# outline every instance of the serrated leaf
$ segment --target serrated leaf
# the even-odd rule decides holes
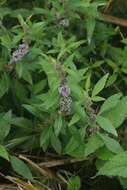
[[[102,140],[97,134],[93,134],[89,139],[87,145],[86,143],[85,152],[85,156],[87,156],[92,153],[93,153],[99,148],[103,146],[104,144]]]
[[[74,114],[69,123],[68,126],[70,126],[76,123],[80,120],[80,116],[78,114]]]
[[[109,160],[113,155],[114,157],[114,153],[113,153],[106,148],[106,146],[104,146],[102,147],[96,151],[96,155],[99,159],[104,160]]]
[[[21,160],[18,158],[14,156],[10,156],[10,160],[13,170],[18,174],[27,179],[32,180],[32,175],[30,170],[26,164]]]
[[[37,117],[39,117],[39,113],[37,108],[33,105],[31,105],[23,104],[22,106],[32,114]]]
[[[44,128],[41,134],[40,139],[40,145],[42,148],[44,144],[49,140],[51,133],[51,128],[49,127],[45,128]]]
[[[47,60],[49,61],[42,59],[40,59],[40,63],[39,63],[42,67],[42,68],[46,74],[47,75],[49,87],[53,90],[57,89],[60,83],[60,79],[57,70],[56,72],[55,64],[52,62],[55,60]],[[48,57],[47,59],[49,59]]]
[[[79,115],[82,120],[86,120],[87,116],[83,107],[79,104],[77,103],[79,102],[76,102],[72,104],[72,109],[75,113]]]
[[[119,76],[118,73],[113,73],[109,78],[107,82],[106,88],[107,87],[108,87],[114,84],[118,77]]]
[[[72,80],[68,82],[68,86],[69,86],[72,92],[78,100],[83,98],[83,91],[81,87],[79,85],[74,82],[74,79],[72,82]]]
[[[102,77],[95,85],[92,92],[92,97],[96,96],[104,87],[109,74],[108,73]]]
[[[79,145],[79,141],[76,140],[75,137],[71,137],[71,138],[65,148],[64,151],[66,154],[69,154],[75,150]]]
[[[11,120],[11,124],[21,127],[26,127],[24,128],[30,127],[34,126],[33,125],[32,121],[28,119],[21,117],[16,117],[12,119]]]
[[[121,177],[127,177],[127,151],[120,153],[119,154],[114,156],[107,162],[102,166],[97,174],[98,175],[114,176]]]
[[[47,80],[46,82],[46,80],[42,80],[40,81],[33,86],[32,89],[32,93],[35,95],[42,91],[46,85]]]
[[[111,121],[106,118],[101,116],[97,116],[96,119],[97,122],[101,128],[110,133],[116,136],[118,136],[117,131],[116,131],[114,126],[112,125]]]
[[[62,148],[61,142],[60,141],[58,137],[52,132],[50,140],[51,144],[55,151],[59,154],[61,154]]]
[[[56,135],[57,136],[58,136],[60,132],[62,127],[62,125],[63,121],[62,123],[62,117],[59,115],[56,119],[54,125],[54,131]]]
[[[104,113],[103,112],[103,116],[109,119],[112,123],[115,128],[119,127],[123,122],[125,119],[127,112],[127,96],[126,96],[120,100],[116,106],[112,108],[108,111]]]
[[[81,143],[77,146],[79,147],[75,149],[71,152],[68,152],[67,154],[73,157],[78,158],[84,158],[85,156],[84,151],[85,153],[85,144],[83,143]]]
[[[9,156],[7,151],[5,147],[1,145],[0,146],[0,157],[2,157],[9,161]]]
[[[122,95],[122,93],[119,93],[111,96],[107,99],[105,101],[102,105],[100,109],[99,114],[103,113],[103,112],[107,111],[116,106],[120,99]]]
[[[118,142],[114,139],[106,135],[99,133],[98,134],[101,138],[103,141],[105,145],[110,151],[114,153],[118,153],[123,152],[123,150],[119,143],[120,142]]]
[[[22,75],[23,79],[28,82],[28,83],[32,85],[33,83],[31,73],[29,71],[24,69]]]

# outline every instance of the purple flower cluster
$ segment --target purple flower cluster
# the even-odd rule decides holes
[[[59,25],[63,25],[65,27],[69,27],[70,24],[68,19],[64,19],[60,21]]]
[[[71,97],[61,97],[60,102],[60,111],[66,113],[70,113],[71,109],[70,111],[70,108],[72,101]]]
[[[69,96],[71,92],[70,88],[65,84],[61,85],[63,86],[60,86],[58,90],[60,95],[61,95],[60,104],[60,112],[63,112],[67,114],[70,113],[70,108],[72,101],[71,97],[69,97]]]
[[[58,91],[59,89],[59,94],[64,97],[68,97],[70,94],[70,89],[66,84],[64,85],[60,87],[59,87]]]
[[[26,55],[27,54],[29,49],[28,45],[23,43],[24,44],[20,44],[18,49],[16,50],[12,53],[12,57],[11,62],[17,62],[17,61],[22,59],[24,55]]]

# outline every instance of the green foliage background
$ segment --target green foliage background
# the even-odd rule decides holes
[[[32,156],[46,157],[48,155],[54,155],[59,158],[88,158],[83,163],[70,165],[62,167],[55,168],[57,178],[64,180],[67,190],[91,189],[92,188],[100,190],[105,188],[109,189],[108,185],[108,179],[111,184],[110,188],[127,189],[127,173],[126,169],[127,151],[126,121],[127,109],[127,97],[126,93],[127,77],[127,46],[126,29],[103,21],[101,13],[108,6],[106,14],[108,14],[126,19],[126,14],[127,6],[125,1],[110,1],[72,0],[37,0],[33,1],[1,0],[0,3],[0,117],[0,169],[6,175],[18,176],[23,179],[28,179],[34,184],[34,176],[42,183],[54,190],[59,190],[63,188],[61,183],[54,180],[46,179],[26,162],[24,162],[19,156],[23,151],[32,158]],[[21,43],[28,47],[28,52],[23,55],[21,59],[14,60],[14,52],[19,50]],[[69,93],[65,97],[59,90],[65,83]],[[61,111],[61,99],[67,100],[64,106],[68,111]],[[102,188],[101,183],[107,182]],[[34,159],[32,160],[38,164],[38,160]],[[4,170],[8,164],[8,171]],[[71,99],[72,103],[67,102]]]

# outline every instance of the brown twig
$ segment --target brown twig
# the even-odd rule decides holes
[[[20,158],[26,161],[27,162],[34,168],[39,172],[40,172],[40,175],[41,173],[44,177],[55,180],[57,182],[63,186],[63,187],[66,186],[65,182],[61,179],[58,177],[57,176],[55,173],[47,169],[42,169],[44,168],[39,167],[39,165],[38,165],[29,159],[21,155],[19,155],[19,159]]]
[[[34,168],[39,171],[42,175],[48,178],[55,178],[55,174],[52,172],[48,170],[41,168],[35,163],[29,159],[22,155],[19,155],[19,159],[20,157],[21,159],[26,161],[27,162]]]
[[[86,160],[90,159],[88,157],[86,158],[70,158],[58,160],[54,160],[40,163],[39,164],[40,167],[44,167],[48,168],[57,166],[69,164],[79,162],[81,162],[85,160]]]
[[[127,27],[127,20],[125,19],[123,19],[112,16],[104,14],[101,15],[103,16],[99,19],[113,24],[114,24],[122,26]]]
[[[4,178],[10,181],[20,187],[21,187],[25,190],[39,190],[39,189],[33,186],[33,185],[26,182],[18,178],[10,176],[6,176],[0,172],[0,175]],[[11,190],[11,188],[9,189]]]

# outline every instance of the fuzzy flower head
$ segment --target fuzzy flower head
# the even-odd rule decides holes
[[[60,100],[60,112],[68,113],[69,114],[70,113],[72,100],[71,97],[62,97]]]
[[[27,44],[20,44],[18,49],[13,52],[12,54],[12,58],[11,63],[12,61],[16,62],[22,59],[24,55],[28,53],[29,48]]]
[[[19,50],[22,54],[23,55],[27,54],[28,52],[28,45],[26,44],[20,44],[19,46]]]
[[[70,24],[68,19],[65,19],[61,20],[59,24],[64,26],[65,27],[69,27]]]
[[[68,97],[69,96],[71,92],[70,88],[66,85],[64,85],[60,87],[59,88],[58,90],[60,95],[64,97]]]
[[[19,50],[17,50],[13,52],[12,55],[12,59],[14,62],[18,62],[17,61],[22,59],[22,55]]]

